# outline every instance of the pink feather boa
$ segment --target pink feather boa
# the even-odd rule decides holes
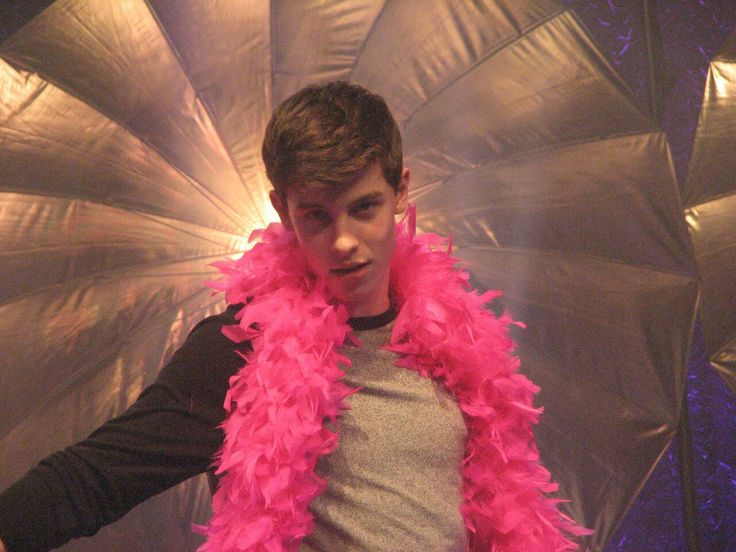
[[[276,223],[250,237],[262,240],[238,260],[216,263],[224,278],[210,285],[225,292],[228,304],[249,303],[238,315],[239,324],[222,329],[235,342],[251,340],[253,349],[241,370],[232,377],[224,406],[229,414],[223,425],[226,440],[215,461],[221,480],[213,499],[213,513],[201,551],[294,551],[314,526],[309,504],[327,485],[315,473],[316,461],[338,447],[338,434],[324,427],[325,418],[336,424],[346,397],[356,391],[343,384],[340,364],[351,365],[339,350],[350,338],[347,309],[330,300],[322,283],[311,275],[293,234]],[[467,423],[462,512],[468,532],[468,549],[501,552],[565,551],[578,547],[564,535],[589,534],[557,509],[558,500],[544,495],[558,490],[541,464],[531,429],[542,412],[531,405],[538,388],[517,371],[519,360],[512,354],[514,345],[508,334],[509,316],[495,317],[483,306],[500,293],[492,290],[481,295],[468,290],[468,273],[456,269],[450,243],[433,234],[416,235],[413,210],[408,220],[397,225],[397,245],[391,268],[391,290],[399,311],[388,348],[400,356],[396,364],[441,381],[457,400]]]

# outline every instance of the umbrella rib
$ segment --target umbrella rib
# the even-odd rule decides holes
[[[736,340],[736,330],[728,335],[723,341],[719,347],[712,355],[708,355],[708,362],[718,362],[717,357],[722,353],[732,347]]]
[[[693,204],[685,205],[685,209],[693,209],[709,203],[717,201],[736,195],[736,189],[710,197],[708,197]]]
[[[573,252],[562,250],[552,251],[535,247],[519,247],[509,246],[491,247],[485,244],[478,244],[466,245],[453,239],[453,247],[469,249],[492,251],[500,251],[524,253],[533,253],[540,254],[544,256],[557,255],[563,255],[569,257],[574,257],[618,265],[625,267],[654,272],[658,274],[673,276],[692,281],[697,281],[698,277],[695,275],[662,268],[649,265],[633,265],[620,259],[595,255],[589,253]],[[423,218],[430,218],[425,216],[416,218],[418,223]]]
[[[58,397],[68,389],[74,388],[77,383],[81,381],[87,381],[90,379],[84,376],[89,374],[90,366],[98,365],[105,360],[105,356],[99,356],[92,360],[88,361],[75,370],[65,378],[65,384],[60,387],[55,387],[43,396],[41,400],[35,401],[39,406],[30,410],[25,416],[28,416],[47,406],[47,402],[55,397]],[[205,288],[194,292],[180,301],[165,310],[158,311],[154,316],[148,319],[149,324],[135,329],[128,337],[127,341],[131,344],[136,340],[131,337],[140,332],[150,333],[150,323],[159,321],[174,309],[180,309],[182,305],[187,302],[192,301],[200,295],[210,290]],[[221,301],[223,299],[218,299],[189,312],[192,314],[202,311]],[[124,349],[124,345],[113,354],[109,354],[109,358],[113,359],[119,356],[120,350]],[[103,350],[109,353],[113,351],[109,347]],[[13,428],[11,428],[9,432],[0,437],[0,439],[8,435]]]
[[[274,37],[275,33],[274,24],[274,19],[273,15],[275,11],[274,6],[274,0],[269,0],[269,11],[268,15],[269,23],[269,46],[270,58],[269,62],[270,68],[270,87],[269,89],[272,97],[269,99],[269,103],[273,104],[273,93],[275,85],[274,77],[275,73],[275,69],[274,62],[275,64],[274,46],[275,42]],[[273,105],[271,105],[271,109],[273,110]]]
[[[195,256],[165,261],[161,261],[111,270],[98,272],[66,280],[62,284],[57,283],[37,288],[25,293],[15,296],[8,300],[4,301],[0,301],[0,308],[31,296],[38,294],[44,293],[53,288],[63,287],[73,284],[78,284],[88,280],[92,281],[101,279],[106,280],[120,280],[119,276],[114,278],[111,275],[130,276],[130,273],[144,269],[149,269],[182,263],[190,261],[195,261],[202,260],[203,262],[203,268],[209,265],[204,261],[210,259],[217,261],[222,259],[223,255],[228,254],[225,252],[221,254]],[[182,276],[200,274],[204,277],[208,275],[217,275],[214,270],[199,272],[172,272],[168,275],[173,275]],[[158,274],[154,277],[160,277],[167,274]],[[208,289],[204,284],[203,279],[203,289]]]
[[[203,188],[195,179],[186,173],[151,143],[131,130],[128,126],[115,119],[98,106],[78,96],[50,77],[28,66],[21,60],[12,59],[20,67],[26,71],[39,74],[45,81],[86,106],[89,107],[139,141],[152,151],[185,179],[188,184],[204,197],[213,207],[219,211],[238,228],[245,230],[240,221],[240,214],[232,210],[226,202],[216,194]],[[106,163],[112,166],[126,168],[108,159]],[[213,201],[213,197],[218,199],[220,203]],[[16,127],[15,132],[22,133]],[[229,213],[223,206],[228,207]]]
[[[181,70],[195,94],[201,103],[211,122],[216,134],[218,141],[226,152],[234,171],[262,222],[265,226],[267,219],[265,215],[262,211],[259,203],[254,197],[250,189],[247,185],[239,169],[239,167],[231,149],[222,139],[219,130],[218,120],[214,115],[213,111],[200,93],[195,87],[186,69],[186,67],[178,50],[151,5],[149,0],[144,1],[151,15],[156,22],[159,30],[165,39],[178,63]]]
[[[96,244],[85,242],[74,244],[59,242],[45,245],[41,245],[30,247],[26,247],[15,249],[10,249],[6,248],[0,251],[0,258],[18,254],[19,253],[38,253],[45,252],[60,251],[65,249],[69,250],[79,248],[86,248]],[[183,234],[213,245],[222,246],[223,243],[197,234],[193,232],[182,230],[172,225],[162,224],[180,232]],[[121,234],[117,240],[109,239],[105,241],[105,247],[123,244],[130,244],[130,238]],[[222,253],[226,255],[235,252],[240,252],[241,250],[232,248]],[[169,244],[171,242],[161,242]],[[181,260],[186,258],[177,258]]]
[[[662,413],[650,408],[648,403],[642,403],[625,394],[620,393],[618,388],[612,385],[603,384],[596,380],[594,376],[586,380],[586,385],[592,386],[592,395],[598,395],[603,392],[621,399],[621,403],[633,405],[639,410],[649,415],[649,419],[657,421],[664,426],[670,428],[674,431],[676,427],[676,421],[669,418],[663,418]],[[519,354],[523,365],[525,365],[524,358],[528,359],[526,363],[534,365],[545,361],[539,354],[531,355],[527,352],[531,349],[539,350],[539,346],[529,345]],[[545,409],[561,409],[561,405],[564,401],[551,402],[549,395],[545,402]],[[558,366],[547,362],[549,373],[561,373]],[[549,431],[553,428],[549,424],[546,429]],[[544,387],[543,382],[540,386]]]
[[[201,240],[206,241],[215,245],[222,245],[222,242],[213,239],[205,236],[199,235],[193,231],[180,228],[175,225],[164,221],[173,220],[193,224],[188,221],[183,221],[173,218],[160,215],[154,215],[140,211],[135,212],[135,214],[147,219],[151,220],[156,223],[173,229],[183,234],[192,236]],[[207,226],[201,225],[197,226],[240,239],[244,239],[241,234]],[[163,220],[156,220],[157,217]]]
[[[426,187],[434,185],[439,182],[465,175],[473,172],[500,164],[513,161],[520,158],[525,158],[532,154],[537,154],[559,150],[577,145],[593,143],[598,143],[630,136],[635,136],[639,135],[644,136],[658,131],[650,129],[641,129],[602,136],[594,136],[565,141],[529,149],[521,150],[504,157],[491,159],[487,162],[460,170],[445,178],[441,178],[413,188],[413,191],[417,192]]]
[[[359,49],[354,58],[346,78],[347,82],[351,80],[355,69],[365,49],[366,45],[384,14],[387,6],[390,0],[385,0],[378,14],[374,19],[370,29],[361,43]]]
[[[98,198],[82,198],[56,195],[49,193],[38,193],[29,194],[27,189],[23,189],[3,188],[0,192],[0,196],[3,194],[18,194],[26,196],[32,196],[45,197],[71,201],[82,201],[105,206],[134,215],[150,219],[163,225],[180,230],[196,237],[197,234],[177,228],[171,224],[167,224],[161,221],[155,221],[154,217],[166,220],[177,221],[186,224],[196,225],[202,228],[242,239],[244,237],[241,233],[211,226],[198,222],[167,216],[149,209],[145,211],[145,207],[138,207],[134,208],[118,204]],[[207,239],[215,244],[221,245],[221,243],[199,236],[202,239]]]
[[[0,128],[4,127],[18,115],[21,113],[37,99],[46,89],[49,83],[44,80],[29,96],[25,98],[23,102],[18,105],[11,110],[4,119],[0,120]],[[0,59],[12,67],[12,64],[0,55]]]
[[[478,66],[497,54],[511,44],[520,40],[536,29],[570,10],[560,8],[559,10],[551,13],[527,28],[525,32],[519,34],[515,37],[501,43],[487,52],[463,71],[459,73],[446,83],[435,91],[434,95],[417,105],[414,110],[409,113],[402,123],[402,127],[406,127],[416,114],[419,111],[434,100],[438,96],[472,71]]]
[[[154,223],[174,230],[181,234],[186,235],[217,246],[222,246],[223,242],[212,238],[178,226],[166,221],[176,221],[206,229],[215,232],[237,239],[244,239],[241,234],[232,232],[225,230],[207,226],[201,224],[174,218],[155,213],[149,213],[139,210],[130,209],[100,202],[93,202],[99,205],[104,205],[109,206],[117,210],[123,211],[148,220]],[[31,251],[42,250],[47,251],[51,249],[50,247],[41,247],[37,248],[27,248],[12,250],[7,250],[0,251],[0,256],[9,251]],[[75,199],[70,199],[67,197],[36,194],[40,197],[52,197],[64,200],[73,201],[78,201]],[[226,255],[234,251],[241,251],[231,249],[222,254]],[[6,192],[2,191],[0,195]],[[107,244],[112,242],[104,242]]]

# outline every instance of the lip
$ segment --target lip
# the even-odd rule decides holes
[[[366,267],[371,263],[368,262],[364,262],[360,263],[356,263],[343,267],[339,267],[330,269],[330,272],[338,276],[347,276],[359,273]]]

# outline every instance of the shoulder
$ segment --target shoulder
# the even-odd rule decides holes
[[[184,381],[195,387],[205,384],[209,386],[213,384],[227,388],[227,381],[244,363],[243,355],[250,350],[250,342],[235,343],[222,333],[222,327],[237,324],[236,315],[242,308],[243,304],[231,305],[223,312],[206,318],[199,322],[191,331],[183,344],[173,355],[159,375],[158,382],[178,383]]]
[[[228,305],[227,309],[221,313],[204,318],[194,326],[190,332],[189,337],[191,337],[200,333],[221,332],[221,328],[224,326],[237,324],[236,315],[244,306],[242,303],[237,304]]]

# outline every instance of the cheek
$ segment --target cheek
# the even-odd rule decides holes
[[[376,251],[381,257],[390,259],[393,254],[396,242],[395,228],[392,217],[389,224],[388,222],[374,238],[374,247]]]
[[[297,234],[297,239],[300,248],[304,254],[308,264],[313,271],[318,274],[322,274],[326,271],[327,263],[327,247],[320,240],[313,237],[305,237]]]

